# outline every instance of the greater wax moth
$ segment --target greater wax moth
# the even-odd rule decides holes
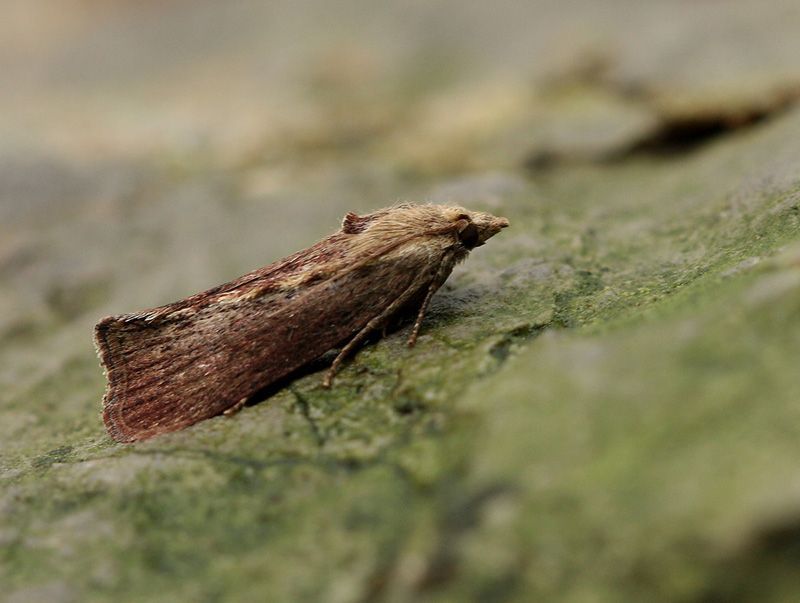
[[[507,219],[458,207],[404,203],[366,215],[346,214],[341,229],[311,247],[227,283],[171,304],[139,313],[104,318],[95,328],[95,342],[109,383],[104,398],[103,419],[110,435],[120,443],[141,440],[163,433],[175,431],[205,419],[239,408],[250,396],[341,345],[323,383],[328,387],[343,359],[371,333],[383,328],[390,319],[405,311],[417,310],[408,345],[414,345],[430,298],[472,249],[481,245],[509,224]]]

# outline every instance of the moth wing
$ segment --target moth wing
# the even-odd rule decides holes
[[[130,442],[173,431],[214,416],[327,352],[357,332],[419,279],[420,272],[429,269],[429,255],[400,254],[393,260],[381,259],[350,271],[292,288],[275,288],[267,292],[258,289],[259,279],[247,279],[241,287],[221,287],[211,291],[225,291],[224,295],[194,296],[192,304],[180,303],[148,313],[106,318],[96,326],[96,342],[108,379],[103,416],[110,435],[117,441]]]

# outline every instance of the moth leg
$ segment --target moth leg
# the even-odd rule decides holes
[[[408,347],[413,347],[415,345],[424,317],[433,295],[441,287],[442,281],[434,280],[430,284],[425,298],[420,308],[410,336],[407,343]]]
[[[330,388],[333,380],[342,362],[353,349],[363,342],[366,337],[406,304],[419,288],[419,284],[415,282],[410,286],[380,314],[372,319],[347,343],[334,360],[323,381],[323,387]]]
[[[407,342],[409,347],[414,347],[425,315],[432,297],[439,288],[444,284],[451,272],[454,264],[451,257],[445,257],[440,265],[438,272],[429,284],[427,293],[421,305],[411,334]]]
[[[223,412],[223,416],[230,417],[240,412],[245,405],[247,401],[247,397],[244,397],[232,406],[227,409]]]

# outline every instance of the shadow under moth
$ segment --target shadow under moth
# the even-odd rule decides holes
[[[120,442],[132,442],[179,429],[222,413],[230,414],[241,408],[250,396],[342,345],[323,382],[328,388],[341,362],[371,334],[403,311],[418,310],[408,343],[414,345],[430,298],[472,249],[481,245],[509,224],[507,219],[450,206],[403,204],[362,216],[348,212],[340,230],[311,247],[227,283],[171,304],[138,313],[104,318],[95,327],[95,342],[109,383],[104,398],[103,420],[111,437]]]

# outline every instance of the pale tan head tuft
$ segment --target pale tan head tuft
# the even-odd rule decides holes
[[[403,203],[362,217],[350,213],[344,218],[342,232],[356,236],[354,246],[371,244],[377,240],[397,240],[429,235],[455,235],[462,251],[468,251],[483,244],[502,229],[510,225],[506,218],[494,216],[488,213],[468,210],[462,207],[430,204]]]

